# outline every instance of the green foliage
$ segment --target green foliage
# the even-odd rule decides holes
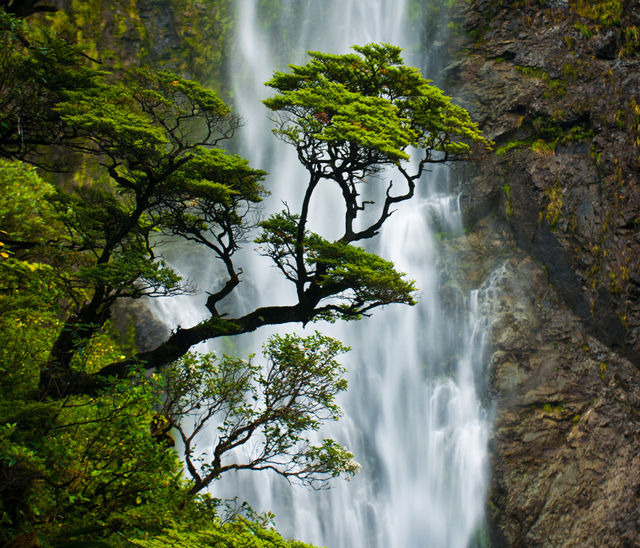
[[[550,80],[547,84],[549,88],[549,96],[561,97],[567,94],[565,81],[555,80]]]
[[[531,150],[543,156],[550,156],[555,155],[554,146],[546,142],[542,139],[538,139],[531,144]]]
[[[315,266],[320,278],[319,287],[342,287],[346,289],[339,294],[351,304],[343,307],[336,313],[348,312],[347,320],[355,309],[373,303],[387,304],[399,302],[411,305],[417,304],[413,297],[417,288],[412,280],[403,280],[404,274],[395,270],[392,263],[381,258],[377,255],[365,252],[362,248],[340,241],[332,243],[313,233],[309,238],[307,263]],[[326,317],[334,318],[333,310]]]
[[[301,282],[296,259],[301,252],[305,263],[312,270],[305,270],[305,275],[317,284],[321,303],[339,296],[344,302],[338,305],[328,304],[320,308],[320,318],[332,321],[336,319],[357,319],[371,307],[398,302],[413,305],[417,302],[413,298],[416,288],[413,281],[404,279],[405,274],[396,271],[392,263],[344,241],[329,242],[316,234],[306,231],[302,240],[298,240],[300,217],[285,210],[260,223],[264,233],[254,241],[263,245],[263,254],[272,258],[278,267],[289,280],[295,283]]]
[[[624,28],[624,36],[625,40],[635,45],[640,45],[640,29],[634,25]]]
[[[516,71],[528,77],[532,78],[536,78],[546,82],[549,78],[547,73],[538,68],[532,67],[515,65],[514,68]]]
[[[286,541],[276,532],[259,526],[244,519],[242,519],[220,526],[210,526],[201,530],[194,531],[187,527],[175,525],[171,528],[149,539],[132,539],[130,544],[144,548],[162,548],[169,546],[176,548],[203,548],[207,547],[226,548],[314,548],[310,545],[297,541]]]
[[[553,185],[544,190],[547,198],[547,202],[545,208],[540,211],[539,222],[546,218],[552,228],[555,226],[562,213],[563,199],[562,186],[560,182],[556,181]]]
[[[511,141],[506,144],[497,148],[496,153],[499,157],[505,154],[510,150],[522,148],[525,145],[523,141]]]
[[[563,79],[566,81],[572,81],[578,79],[580,72],[579,72],[582,64],[579,59],[574,63],[566,63],[563,67]]]
[[[511,190],[510,186],[506,183],[503,185],[503,189],[507,198],[506,203],[506,213],[508,218],[512,217],[514,211],[513,208],[511,196]]]
[[[601,380],[603,380],[604,382],[606,375],[608,366],[607,365],[605,362],[601,362],[599,369],[600,369],[600,374]]]
[[[263,353],[268,365],[262,367],[241,359],[224,356],[187,354],[165,373],[165,402],[163,408],[169,424],[175,427],[183,443],[188,472],[194,482],[189,492],[195,495],[223,473],[232,470],[271,470],[295,482],[316,488],[326,487],[328,479],[342,475],[351,476],[360,470],[352,454],[332,440],[324,440],[321,446],[310,445],[305,437],[308,432],[317,431],[324,421],[336,421],[343,413],[334,398],[348,387],[342,376],[346,370],[335,361],[336,356],[349,350],[336,340],[316,332],[313,336],[273,335],[265,345]],[[206,460],[196,452],[195,443],[201,432],[212,418],[222,418],[211,457]],[[260,432],[266,441],[260,448],[255,447],[247,461],[229,461],[226,454],[249,442]]]
[[[353,46],[357,54],[337,55],[309,52],[312,61],[303,66],[290,66],[291,73],[278,72],[265,84],[280,92],[275,97],[265,100],[265,105],[272,110],[283,114],[274,133],[294,146],[305,155],[304,164],[323,164],[325,156],[336,154],[340,164],[351,167],[360,178],[377,171],[386,165],[396,165],[408,159],[407,147],[412,146],[424,150],[428,159],[436,152],[443,153],[446,160],[462,157],[469,153],[470,146],[458,138],[487,144],[465,110],[455,105],[438,89],[422,77],[417,69],[405,66],[400,55],[401,49],[387,44],[372,44],[365,46]],[[312,153],[304,153],[304,148],[312,143]]]
[[[595,131],[587,124],[576,124],[569,127],[561,126],[557,117],[553,116],[545,119],[537,118],[531,122],[531,126],[534,132],[532,136],[526,139],[510,141],[496,149],[496,154],[503,155],[514,149],[530,148],[534,152],[542,156],[550,156],[555,154],[555,149],[557,145],[568,145],[568,144],[592,139]]]
[[[624,28],[623,36],[624,40],[623,46],[619,53],[619,57],[623,57],[627,56],[631,57],[637,54],[637,50],[640,45],[640,29],[635,25],[631,25]]]
[[[66,91],[93,89],[105,73],[86,66],[80,62],[82,48],[60,39],[48,31],[43,31],[39,37],[27,31],[26,25],[0,11],[0,156],[23,158],[34,151],[38,144],[55,143],[63,130],[56,117],[51,116],[51,108]]]
[[[311,297],[316,303],[338,294],[347,302],[326,305],[318,309],[321,318],[356,317],[374,307],[395,302],[412,303],[413,285],[402,280],[389,263],[380,262],[348,244],[375,236],[397,204],[412,197],[417,183],[430,163],[444,163],[469,157],[472,143],[489,145],[465,110],[455,105],[415,69],[404,65],[400,48],[386,44],[369,44],[365,46],[353,46],[355,54],[337,55],[309,52],[311,60],[304,66],[290,66],[290,73],[277,72],[266,84],[278,91],[275,96],[262,102],[276,114],[274,134],[296,148],[299,159],[309,173],[309,182],[300,215],[280,214],[262,225],[264,233],[258,241],[267,245],[266,253],[289,280],[295,283],[301,302]],[[330,243],[307,233],[306,226],[310,200],[317,185],[323,178],[338,184],[345,202],[344,232],[338,242]],[[362,201],[360,187],[368,183],[367,178],[393,166],[397,167],[406,186],[388,184],[385,197],[367,225],[356,231],[356,219],[372,202]],[[416,149],[417,165],[408,163],[410,146]]]
[[[334,396],[347,388],[343,370],[334,357],[348,349],[335,340],[318,334],[304,338],[289,335],[273,337],[264,348],[268,363],[266,370],[236,358],[188,355],[174,367],[144,383],[112,379],[93,397],[82,396],[40,402],[30,396],[37,392],[39,367],[26,367],[23,354],[12,359],[7,353],[13,332],[3,330],[0,341],[3,352],[3,366],[14,372],[14,382],[4,384],[0,406],[0,490],[5,501],[18,494],[19,505],[6,505],[2,518],[6,533],[34,530],[30,523],[36,520],[38,534],[55,545],[72,538],[79,528],[93,528],[84,543],[103,538],[111,546],[119,546],[124,539],[148,538],[149,533],[162,536],[161,530],[177,519],[200,524],[213,534],[219,527],[211,524],[218,503],[193,495],[207,483],[183,480],[178,455],[165,445],[151,427],[159,411],[174,421],[189,414],[194,424],[191,441],[211,417],[225,417],[219,435],[221,453],[252,439],[254,429],[262,429],[268,441],[257,461],[235,464],[224,469],[264,469],[282,466],[282,475],[320,487],[330,477],[358,472],[353,455],[329,439],[319,446],[308,445],[302,435],[309,430],[317,430],[324,420],[336,420],[341,413]],[[92,370],[114,359],[120,351],[107,331],[84,346],[73,367]],[[253,524],[250,529],[262,542],[283,542],[275,532],[267,532]],[[37,336],[37,327],[18,325],[20,331]],[[219,475],[213,463],[202,463],[201,470]],[[234,527],[224,525],[219,531],[230,534]],[[181,435],[187,426],[174,423]],[[187,451],[187,464],[194,463]],[[40,364],[47,358],[39,355]]]
[[[217,511],[221,502],[201,492],[227,470],[269,470],[310,487],[323,488],[331,478],[354,475],[360,469],[350,452],[332,439],[312,445],[308,434],[342,415],[334,398],[348,387],[336,357],[347,350],[339,342],[319,334],[304,338],[291,335],[273,336],[264,348],[265,367],[237,358],[190,354],[191,347],[208,339],[250,332],[265,324],[358,318],[375,308],[394,303],[414,304],[415,285],[389,263],[353,243],[374,237],[399,203],[410,198],[427,164],[468,158],[472,144],[489,145],[467,114],[400,59],[400,49],[386,44],[355,47],[356,54],[340,56],[313,53],[309,64],[277,75],[268,83],[280,93],[264,103],[282,115],[276,134],[295,145],[310,177],[300,213],[284,212],[261,222],[263,250],[297,288],[298,303],[288,306],[265,306],[233,319],[217,309],[240,283],[242,270],[234,265],[235,254],[256,227],[255,212],[266,191],[261,184],[267,174],[219,147],[243,125],[213,91],[169,71],[132,68],[111,73],[96,68],[83,52],[107,52],[95,39],[96,16],[91,0],[66,21],[61,13],[55,23],[69,32],[69,24],[88,25],[89,44],[79,45],[46,29],[31,30],[17,19],[0,12],[0,158],[28,161],[43,169],[64,173],[55,187],[44,183],[30,166],[0,159],[0,542],[36,540],[43,545],[71,548],[162,544],[303,547],[300,543],[284,541],[262,521],[222,520]],[[221,287],[206,288],[209,317],[196,326],[177,329],[155,348],[141,353],[113,329],[112,314],[121,300],[188,293],[194,290],[162,258],[162,244],[169,239],[193,242],[221,265]],[[346,205],[344,236],[333,243],[305,228],[314,189],[322,178],[340,185]],[[357,233],[353,223],[366,204],[359,200],[358,184],[388,166],[398,166],[408,188],[396,195],[388,187],[378,218]],[[149,36],[133,4],[117,0],[115,24],[118,36]],[[193,443],[209,421],[219,427],[212,458],[197,454]],[[230,451],[249,442],[253,450],[248,461],[230,459]],[[173,447],[176,435],[184,444],[186,473]],[[417,172],[409,173],[411,146],[420,149]]]
[[[581,16],[598,22],[601,26],[605,28],[619,25],[622,16],[624,12],[624,4],[623,0],[597,0],[593,1],[585,0],[571,0],[570,4],[571,8],[577,12]],[[582,29],[577,27],[587,39],[591,37],[591,33],[585,34]]]
[[[229,261],[244,233],[247,215],[265,192],[260,184],[265,172],[251,169],[245,160],[211,147],[232,136],[241,123],[212,91],[169,72],[132,69],[117,79],[83,65],[80,46],[72,46],[45,31],[42,38],[27,33],[17,22],[5,16],[7,23],[0,29],[5,41],[0,43],[11,62],[2,65],[5,100],[0,106],[0,154],[21,158],[26,157],[47,168],[55,168],[60,152],[88,156],[106,176],[105,183],[58,191],[48,197],[59,231],[43,250],[40,241],[4,239],[3,254],[37,248],[64,281],[71,304],[69,322],[53,346],[50,358],[55,367],[48,367],[42,385],[50,384],[48,377],[69,369],[76,351],[74,338],[88,338],[103,325],[116,298],[179,294],[190,289],[155,253],[151,235],[157,232],[185,237],[206,246],[227,264],[230,276],[237,276]]]
[[[10,400],[15,397],[34,394],[37,390],[39,370],[46,358],[61,325],[56,313],[59,308],[58,301],[64,294],[54,271],[46,266],[10,258],[0,263],[0,329],[3,335],[3,342],[0,346],[0,374],[3,380],[0,386],[0,397]]]
[[[134,386],[127,380],[112,382],[110,386],[93,398],[75,398],[59,401],[32,401],[27,390],[16,391],[0,405],[0,420],[3,425],[0,432],[0,466],[2,473],[0,489],[4,503],[3,521],[6,525],[5,532],[34,529],[29,523],[41,523],[36,529],[46,535],[66,533],[81,526],[98,525],[110,530],[127,521],[136,523],[138,507],[155,497],[175,496],[182,490],[177,456],[153,440],[149,428],[154,406],[160,399],[160,391],[151,383]],[[96,355],[86,349],[87,360]],[[18,503],[8,504],[15,497]]]
[[[47,199],[55,193],[55,189],[40,179],[33,167],[17,162],[10,162],[0,158],[0,227],[7,239],[46,243],[48,239],[54,239],[62,227],[61,223],[57,220]]]
[[[574,27],[582,36],[584,38],[588,39],[592,37],[593,35],[592,31],[587,26],[580,22],[575,22]]]
[[[271,441],[259,463],[243,465],[260,469],[284,464],[283,475],[312,484],[359,470],[352,454],[329,439],[319,446],[305,444],[301,434],[341,415],[334,396],[347,388],[342,369],[333,358],[347,349],[338,342],[318,335],[302,339],[293,336],[275,337],[264,351],[270,362],[266,373],[245,361],[226,357],[219,364],[210,356],[187,356],[163,376],[133,384],[130,378],[110,378],[96,395],[76,395],[61,399],[40,398],[39,377],[47,367],[50,349],[64,332],[64,296],[82,297],[83,287],[111,287],[122,292],[136,279],[137,287],[162,272],[161,263],[146,262],[129,247],[106,263],[74,261],[80,267],[69,271],[51,255],[58,239],[97,249],[105,245],[104,225],[127,216],[113,193],[92,187],[78,189],[78,196],[55,190],[41,181],[32,169],[19,163],[3,161],[0,167],[2,194],[0,225],[18,239],[32,239],[35,246],[16,251],[30,261],[12,257],[0,262],[0,327],[0,368],[3,376],[0,410],[0,467],[2,500],[19,500],[7,505],[1,519],[8,533],[29,530],[34,519],[44,524],[34,529],[53,544],[72,537],[72,531],[87,524],[97,528],[90,537],[107,538],[115,531],[158,531],[179,515],[197,514],[204,500],[193,496],[213,479],[187,482],[182,477],[177,454],[165,447],[151,428],[159,409],[174,420],[192,412],[204,402],[215,402],[216,412],[226,415],[227,439],[248,423],[256,424]],[[235,183],[252,192],[256,191],[254,176],[244,160],[234,158],[230,168],[219,152],[199,156],[194,171],[180,171],[179,188],[196,188],[202,199],[215,199],[229,207],[238,195],[217,189],[246,171]],[[92,336],[74,336],[70,371],[93,373],[125,357],[109,331],[90,325]],[[206,184],[207,171],[218,173],[216,185]],[[131,377],[144,378],[140,371],[130,370]],[[140,269],[161,265],[149,273]],[[31,262],[38,256],[43,262]]]

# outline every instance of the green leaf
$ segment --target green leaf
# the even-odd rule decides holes
[[[89,540],[85,541],[70,541],[53,544],[51,548],[113,548],[113,546],[105,542],[96,540]]]

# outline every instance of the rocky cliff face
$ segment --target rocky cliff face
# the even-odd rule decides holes
[[[45,16],[49,26],[70,40],[85,44],[92,58],[100,61],[108,68],[119,68],[146,64],[158,69],[170,70],[188,78],[193,78],[221,92],[224,97],[229,93],[225,85],[227,65],[232,43],[230,39],[236,15],[234,3],[230,0],[113,0],[107,4],[102,0],[53,0],[60,11]]]
[[[492,268],[505,263],[494,308],[493,353],[486,395],[494,410],[494,431],[490,449],[493,473],[490,503],[494,547],[640,546],[640,442],[638,421],[640,408],[640,309],[639,150],[640,112],[640,64],[637,53],[640,36],[640,10],[637,3],[607,2],[584,4],[558,0],[546,3],[474,1],[457,23],[467,31],[456,46],[467,49],[446,70],[448,92],[469,109],[495,144],[496,153],[484,156],[460,173],[464,186],[463,201],[468,226],[464,255],[443,270],[462,269],[468,280],[482,280]]]

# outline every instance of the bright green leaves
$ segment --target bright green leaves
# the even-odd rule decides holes
[[[230,205],[235,201],[241,200],[256,203],[262,200],[264,189],[260,183],[266,177],[266,172],[259,170],[252,169],[249,165],[247,160],[239,156],[229,154],[219,149],[198,147],[188,161],[172,175],[168,185],[167,192],[174,192],[183,196],[187,200],[195,200],[219,203]]]
[[[263,369],[252,362],[226,356],[220,359],[211,354],[201,355],[187,354],[166,372],[165,411],[171,423],[177,426],[184,445],[187,468],[193,479],[192,493],[197,493],[228,470],[271,470],[290,479],[308,486],[323,487],[328,479],[342,474],[351,475],[360,470],[351,453],[331,440],[326,440],[318,447],[309,445],[305,437],[308,432],[317,431],[324,421],[335,421],[343,414],[335,401],[336,396],[347,388],[343,367],[336,360],[337,356],[349,350],[338,341],[317,332],[307,338],[294,335],[272,336],[262,349],[268,363]],[[218,436],[213,448],[213,455],[206,459],[194,454],[194,441],[210,419],[218,423]],[[248,443],[253,449],[244,459],[230,460],[228,453]],[[179,420],[189,415],[188,425]]]
[[[284,92],[279,96],[263,101],[270,109],[301,114],[294,123],[281,126],[273,132],[286,141],[298,146],[303,146],[310,139],[326,142],[329,145],[340,145],[348,143],[379,154],[379,161],[383,163],[409,159],[404,149],[415,140],[416,136],[409,128],[405,120],[400,119],[396,108],[389,102],[379,97],[368,97],[351,91],[341,84],[320,79],[315,86]],[[275,86],[277,82],[276,78],[266,84]]]
[[[182,279],[173,269],[169,268],[164,260],[151,260],[134,251],[114,254],[110,262],[79,268],[78,275],[81,279],[92,286],[103,286],[108,287],[113,291],[118,291],[127,296],[138,297],[145,295],[170,295],[184,290],[180,283]]]
[[[406,280],[403,273],[396,271],[393,264],[372,253],[368,253],[361,248],[343,241],[329,242],[317,234],[306,232],[302,241],[298,243],[298,230],[300,217],[287,211],[283,211],[260,223],[263,233],[255,241],[263,245],[263,254],[271,258],[289,280],[296,282],[310,281],[317,286],[321,301],[326,299],[341,300],[341,303],[325,306],[320,316],[327,320],[344,319],[357,319],[361,313],[371,308],[393,303],[414,304],[415,285],[412,280]],[[299,253],[310,270],[301,273],[296,259]]]
[[[253,522],[240,518],[228,523],[208,525],[197,530],[182,525],[173,527],[150,538],[130,539],[131,545],[143,548],[164,548],[168,546],[175,548],[315,548],[311,545],[293,540],[286,540],[274,530]]]
[[[272,215],[267,219],[258,224],[262,229],[262,234],[254,240],[257,244],[263,244],[263,255],[270,257],[289,281],[298,282],[305,275],[298,272],[298,266],[295,261],[298,251],[303,252],[303,242],[298,242],[298,227],[300,216],[292,214],[288,211],[283,211]]]
[[[49,265],[33,263],[12,258],[0,262],[0,345],[0,376],[3,380],[0,384],[0,399],[22,398],[35,393],[38,384],[40,367],[46,362],[51,345],[57,336],[60,325],[61,302],[67,297],[65,283]]]
[[[404,279],[405,274],[395,270],[394,264],[372,253],[368,253],[361,248],[341,241],[330,242],[313,233],[308,239],[308,252],[307,263],[315,266],[320,276],[319,284],[321,288],[345,287],[344,291],[338,294],[359,308],[366,307],[372,304],[380,305],[399,303],[412,305],[417,304],[413,297],[416,290],[415,283],[411,280]]]
[[[291,73],[276,72],[274,78],[265,84],[284,92],[293,91],[298,89],[315,87],[320,79],[341,84],[352,92],[371,97],[380,96],[388,98],[412,94],[415,89],[428,81],[424,80],[417,69],[405,66],[401,56],[401,48],[387,44],[370,44],[365,46],[352,46],[356,54],[336,55],[313,51],[309,53],[311,60],[304,66],[290,65]]]
[[[115,162],[122,161],[129,167],[153,166],[155,171],[167,167],[166,163],[183,156],[194,147],[189,145],[190,137],[199,134],[204,136],[203,144],[225,137],[226,131],[231,131],[235,121],[228,106],[213,92],[192,81],[187,80],[167,71],[153,72],[147,68],[131,69],[125,82],[117,85],[104,83],[89,90],[67,92],[54,109],[61,114],[63,120],[81,136],[93,142],[93,153],[113,158]]]
[[[95,255],[100,257],[102,248],[121,231],[123,225],[128,221],[131,211],[131,206],[125,202],[120,200],[114,192],[95,186],[79,187],[75,192],[70,193],[60,189],[51,198],[51,202],[57,213],[58,218],[64,225],[69,234],[67,240],[71,240],[71,248],[77,248],[95,250]],[[144,231],[136,222],[126,236],[127,242],[131,245],[140,238]]]
[[[390,163],[409,159],[409,155],[405,152],[406,148],[415,141],[416,136],[405,119],[400,118],[398,110],[385,99],[378,97],[368,97],[346,91],[339,85],[332,85],[336,88],[334,96],[333,109],[327,108],[319,117],[324,118],[326,111],[332,111],[331,123],[322,124],[323,128],[315,137],[320,140],[335,144],[348,143],[350,147],[356,146],[369,151],[374,151],[380,155],[379,163]]]
[[[471,121],[469,114],[465,109],[451,103],[449,98],[444,95],[441,90],[433,86],[426,86],[424,95],[413,98],[404,99],[398,102],[399,109],[411,119],[411,126],[418,136],[417,142],[411,144],[417,148],[441,153],[449,160],[463,159],[468,156],[471,150],[470,142],[478,142],[487,146],[491,143],[480,135],[477,125]]]
[[[294,394],[297,400],[293,405],[286,403],[293,409],[312,411],[304,428],[316,430],[320,427],[319,418],[323,416],[331,420],[336,420],[343,414],[335,402],[335,395],[347,389],[347,382],[342,376],[346,370],[334,359],[339,355],[351,350],[339,341],[316,332],[314,335],[304,338],[289,334],[283,335],[275,335],[264,345],[263,352],[269,363],[267,375],[262,375],[258,382],[263,389],[266,406],[274,408],[281,406]],[[297,420],[295,415],[288,420]]]
[[[195,423],[207,421],[214,414],[221,411],[231,417],[244,416],[249,410],[245,401],[254,388],[252,382],[260,369],[245,360],[224,356],[221,360],[213,353],[202,354],[188,353],[162,373],[166,383],[166,411],[173,421],[180,417],[187,416],[193,417]]]
[[[266,192],[262,185],[267,173],[251,168],[244,159],[215,148],[243,124],[213,92],[169,72],[135,68],[116,76],[93,70],[78,49],[53,36],[31,39],[29,49],[17,38],[21,31],[10,21],[0,28],[0,47],[11,54],[0,58],[0,155],[28,158],[52,168],[50,159],[87,159],[86,168],[73,174],[78,186],[51,191],[26,167],[0,163],[1,240],[12,254],[0,263],[1,372],[12,385],[2,389],[9,403],[0,409],[0,422],[19,425],[0,430],[0,442],[10,447],[0,457],[29,490],[26,503],[41,513],[39,529],[48,533],[55,521],[64,523],[63,541],[73,542],[72,525],[106,525],[113,530],[153,532],[191,507],[205,514],[202,491],[227,470],[270,470],[306,486],[323,487],[332,477],[353,475],[359,468],[350,452],[331,439],[312,444],[309,434],[342,415],[336,399],[348,387],[337,357],[348,349],[327,336],[274,336],[264,347],[265,366],[237,358],[189,354],[190,347],[211,338],[249,332],[265,324],[358,318],[376,307],[393,303],[414,304],[415,285],[389,262],[353,244],[376,235],[398,202],[412,197],[414,176],[405,175],[411,146],[423,147],[423,162],[462,157],[469,151],[469,141],[483,141],[466,114],[401,60],[399,48],[383,44],[357,47],[347,56],[312,53],[310,62],[268,82],[278,93],[264,103],[282,116],[276,134],[294,144],[311,177],[299,215],[286,210],[261,223],[263,251],[296,286],[298,301],[290,306],[266,306],[233,319],[215,308],[239,285],[241,270],[234,265],[234,254],[255,227],[254,211]],[[105,328],[117,299],[174,294],[185,290],[178,275],[161,260],[161,242],[178,238],[203,245],[226,271],[220,287],[205,287],[210,318],[199,325],[176,330],[155,349],[138,353],[120,348]],[[346,207],[344,236],[333,243],[305,229],[315,190],[327,178],[339,185]],[[398,197],[388,188],[377,220],[357,233],[353,223],[359,211],[374,205],[359,198],[366,176],[394,166],[406,177],[410,188]],[[283,545],[281,540],[249,526],[230,545]],[[175,453],[158,440],[181,437],[189,482],[185,484]],[[211,455],[200,455],[194,445],[209,422],[217,436]],[[152,378],[132,365],[136,360],[157,373]],[[18,513],[14,496],[2,501]]]
[[[296,147],[299,160],[309,172],[310,180],[305,199],[307,205],[315,187],[322,179],[334,181],[339,186],[345,206],[343,241],[352,243],[375,236],[400,202],[408,200],[414,196],[417,183],[430,163],[444,163],[469,158],[473,143],[489,145],[465,109],[455,105],[415,68],[405,66],[398,47],[385,44],[369,44],[364,46],[354,46],[355,54],[339,55],[309,52],[311,60],[303,66],[290,65],[290,73],[276,72],[266,85],[275,89],[278,94],[262,102],[274,112],[275,135]],[[364,201],[362,187],[371,183],[371,176],[395,167],[393,185],[389,177],[377,177],[378,181],[387,179],[387,187],[382,199]],[[372,211],[365,225],[354,222],[365,209]],[[305,229],[308,209],[301,212],[300,224]],[[410,150],[416,161],[410,162]],[[300,258],[296,263],[300,271]]]
[[[171,118],[181,115],[192,115],[195,108],[199,112],[222,117],[227,116],[231,113],[230,108],[211,90],[204,87],[196,81],[188,80],[168,71],[152,71],[148,67],[134,69],[130,72],[138,84],[131,89],[135,90],[133,94],[144,108],[150,110],[157,110],[160,105],[165,109],[166,117]]]
[[[157,204],[150,210],[162,232],[181,235],[208,247],[227,264],[229,275],[235,276],[230,259],[240,243],[246,240],[244,235],[250,228],[253,211],[266,193],[261,183],[267,174],[263,171],[252,169],[244,158],[229,154],[219,149],[197,147],[187,161],[171,174],[158,189],[155,197]]]
[[[352,476],[360,472],[361,468],[360,464],[354,460],[354,455],[346,448],[340,445],[331,439],[324,439],[321,446],[312,446],[302,455],[295,460],[311,472],[322,469],[327,476],[332,478],[344,476],[348,479]]]
[[[82,91],[69,94],[67,101],[60,103],[54,108],[66,123],[110,155],[121,159],[134,154],[146,157],[161,157],[164,147],[168,144],[168,140],[162,128],[156,126],[153,121],[133,110],[134,102],[128,91],[124,88],[119,89],[105,86],[91,94]]]
[[[55,192],[53,187],[43,181],[37,174],[34,168],[25,164],[0,159],[0,239],[33,243],[43,243],[50,239],[54,239],[61,228],[61,224],[55,217],[55,213],[46,199]]]
[[[433,152],[442,153],[444,158],[451,160],[463,157],[470,151],[469,142],[477,141],[488,144],[465,110],[456,106],[437,88],[422,77],[417,69],[405,66],[400,54],[400,48],[386,44],[371,44],[352,48],[359,54],[337,55],[309,52],[311,59],[305,66],[290,66],[291,73],[276,72],[266,85],[277,90],[279,94],[263,102],[268,108],[281,114],[275,134],[297,147],[305,165],[321,165],[327,162],[343,171],[356,169],[359,178],[386,165],[394,165],[409,158],[407,147],[412,146],[426,150],[429,161]]]
[[[234,254],[255,227],[255,209],[265,194],[265,172],[251,168],[246,160],[215,148],[231,136],[243,124],[212,91],[169,72],[134,69],[111,75],[94,69],[80,49],[49,33],[34,35],[10,18],[0,16],[0,155],[21,158],[74,175],[54,191],[25,166],[0,162],[0,241],[9,256],[0,262],[0,376],[7,381],[1,388],[0,427],[0,465],[13,485],[21,485],[18,496],[3,490],[3,512],[16,518],[4,540],[35,529],[56,543],[95,544],[115,530],[140,538],[195,512],[210,523],[217,503],[200,493],[227,470],[270,470],[308,486],[323,488],[332,477],[353,475],[359,468],[351,453],[332,439],[311,444],[309,435],[342,415],[336,399],[348,386],[337,357],[348,349],[327,336],[275,336],[264,346],[264,366],[237,358],[189,354],[190,347],[211,338],[249,332],[264,324],[357,318],[373,308],[391,303],[413,304],[414,285],[390,263],[352,244],[375,234],[390,211],[363,236],[346,229],[347,236],[333,243],[304,229],[313,191],[322,177],[340,183],[351,221],[364,206],[356,201],[361,178],[389,166],[405,165],[410,145],[420,144],[424,127],[436,128],[428,145],[437,149],[463,116],[427,86],[417,71],[403,66],[399,49],[386,45],[364,46],[348,57],[313,53],[311,62],[287,75],[277,73],[271,83],[280,93],[266,104],[284,115],[277,134],[299,146],[300,158],[312,174],[300,216],[285,211],[264,221],[259,242],[296,287],[299,301],[291,306],[268,306],[231,319],[215,308],[240,282],[241,269],[234,267]],[[161,257],[162,241],[179,239],[203,244],[226,272],[220,287],[204,287],[211,318],[192,328],[177,329],[155,349],[140,353],[117,344],[108,322],[118,299],[175,294],[189,290]],[[206,532],[232,546],[298,546],[262,529],[237,523]],[[199,455],[194,445],[209,422],[217,436],[212,455]],[[170,436],[183,438],[187,482],[175,452],[166,448]],[[37,523],[20,514],[25,507],[38,516]],[[93,533],[75,534],[82,527],[93,528]],[[447,106],[450,119],[436,115]],[[152,378],[135,361],[156,372]],[[240,448],[252,447],[243,461]]]
[[[134,527],[162,526],[162,511],[170,508],[175,517],[179,511],[179,502],[185,498],[178,455],[156,440],[150,430],[155,407],[161,404],[160,384],[153,382],[132,384],[129,378],[108,383],[101,392],[92,397],[82,396],[55,401],[39,401],[28,397],[28,393],[17,394],[0,402],[0,460],[3,472],[3,502],[9,493],[19,494],[23,509],[37,510],[42,522],[37,524],[35,531],[57,539],[82,528],[92,538],[127,525],[128,532]],[[22,512],[11,514],[6,505],[0,518],[11,520],[1,534],[3,539],[26,520]],[[141,502],[146,507],[153,506],[155,515],[145,523],[139,515]],[[34,531],[33,524],[26,523],[26,531]]]
[[[131,223],[132,207],[113,192],[96,187],[80,187],[72,194],[60,190],[50,199],[56,210],[58,220],[67,229],[58,236],[68,251],[53,247],[48,250],[49,259],[59,266],[59,276],[67,281],[67,287],[101,288],[108,292],[118,292],[121,296],[138,297],[145,295],[168,295],[185,289],[180,283],[181,279],[164,261],[150,256],[148,249],[150,235],[159,221],[148,215],[140,216],[135,223]],[[80,295],[76,295],[76,300],[81,300]]]
[[[304,432],[317,431],[326,420],[336,421],[342,416],[342,411],[335,401],[336,396],[347,389],[347,382],[343,375],[346,371],[336,360],[337,356],[350,350],[337,340],[317,333],[306,338],[294,335],[272,336],[265,345],[263,353],[268,360],[267,371],[258,380],[266,409],[270,409],[273,419],[267,428],[267,439],[272,438],[278,451],[293,455],[292,464],[300,468],[290,475],[303,483],[317,487],[324,487],[327,479],[343,475],[350,476],[359,472],[360,467],[353,459],[353,454],[331,440],[324,440],[321,446],[308,445],[303,436]],[[294,444],[303,443],[302,452],[298,448],[293,452]]]

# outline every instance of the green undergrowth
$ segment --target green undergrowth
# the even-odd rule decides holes
[[[544,71],[536,67],[532,67],[516,65],[515,64],[514,68],[517,72],[527,77],[532,78],[537,78],[545,82],[549,81],[549,75]]]
[[[555,150],[558,145],[567,145],[578,142],[592,139],[594,135],[594,130],[586,123],[578,123],[569,127],[564,127],[557,122],[553,117],[545,118],[535,118],[531,123],[531,127],[533,130],[533,135],[524,139],[515,139],[504,144],[496,149],[496,154],[500,156],[512,150],[529,149],[542,156],[555,155]]]
[[[514,212],[511,195],[511,189],[508,183],[506,183],[502,186],[506,196],[506,200],[505,211],[508,218],[512,217]]]
[[[554,227],[561,216],[563,203],[562,185],[558,180],[554,184],[545,189],[546,203],[545,207],[540,211],[539,218],[539,222],[540,224],[545,218],[549,223],[551,227]]]
[[[311,545],[293,540],[286,540],[274,530],[241,518],[229,523],[221,525],[214,525],[195,531],[188,527],[176,524],[161,533],[148,538],[130,539],[130,546],[145,548],[202,548],[206,547],[217,548],[314,548]]]
[[[558,403],[552,402],[550,403],[536,403],[531,405],[531,410],[539,410],[545,413],[559,413],[565,410],[564,404],[562,402]]]
[[[574,11],[582,17],[590,19],[599,23],[603,28],[607,28],[620,25],[624,10],[624,0],[572,0],[569,5]]]

